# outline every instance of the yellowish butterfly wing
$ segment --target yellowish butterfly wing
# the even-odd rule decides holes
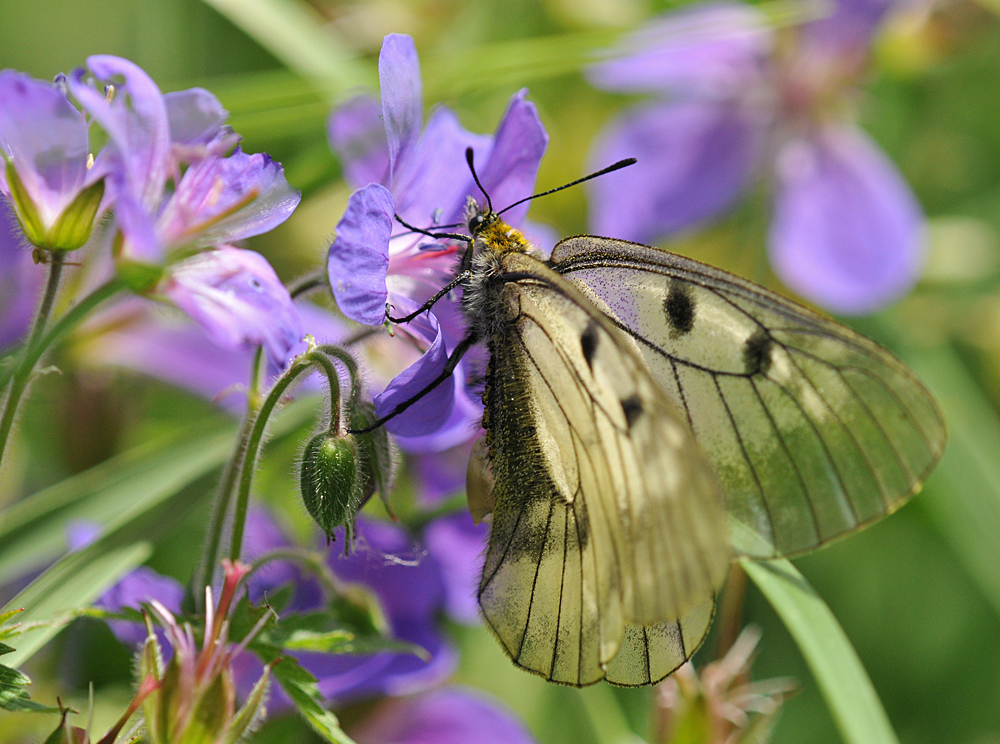
[[[493,524],[478,597],[487,622],[515,663],[552,680],[575,685],[589,684],[605,677],[619,684],[644,684],[664,677],[691,654],[708,629],[714,592],[730,563],[725,528],[712,473],[678,413],[648,373],[635,347],[577,290],[529,255],[507,254],[502,266],[510,278],[495,314],[487,388],[485,423],[493,481]]]
[[[732,535],[737,552],[763,558],[809,550],[894,511],[916,492],[942,452],[946,436],[942,417],[931,395],[908,368],[886,350],[849,329],[758,286],[720,270],[668,252],[615,239],[581,236],[562,241],[551,254],[556,271],[608,308],[619,328],[636,342],[653,377],[685,413],[696,438],[721,480],[727,508],[736,525]]]

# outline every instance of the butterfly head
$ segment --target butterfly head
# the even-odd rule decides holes
[[[532,246],[527,239],[517,230],[504,221],[498,214],[489,209],[480,207],[476,201],[470,197],[467,204],[466,215],[468,228],[474,242],[482,247],[495,253],[528,252]]]

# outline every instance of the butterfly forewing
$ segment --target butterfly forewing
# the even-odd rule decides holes
[[[563,240],[552,253],[553,268],[606,308],[613,322],[635,342],[655,381],[679,406],[721,482],[727,508],[737,527],[732,534],[737,552],[764,558],[812,549],[898,508],[920,485],[943,450],[945,434],[941,415],[931,395],[904,365],[877,344],[780,296],[715,268],[661,250],[614,239],[584,236]]]
[[[485,417],[494,482],[493,524],[480,590],[480,603],[487,621],[515,662],[552,680],[583,685],[604,677],[618,684],[646,684],[667,675],[695,649],[707,630],[715,589],[723,577],[730,558],[713,475],[678,413],[648,374],[631,340],[618,331],[582,294],[536,260],[522,254],[508,254],[502,264],[512,278],[504,288],[492,339]]]

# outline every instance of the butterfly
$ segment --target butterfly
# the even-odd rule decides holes
[[[708,633],[719,588],[735,555],[768,559],[812,550],[894,511],[916,492],[944,450],[944,421],[932,396],[909,369],[888,351],[852,330],[744,279],[664,250],[616,239],[585,235],[563,239],[547,259],[493,210],[487,195],[485,208],[470,200],[467,235],[433,233],[468,243],[457,277],[418,312],[460,286],[469,335],[453,350],[440,381],[474,343],[485,343],[489,353],[483,400],[485,438],[476,443],[469,465],[468,496],[473,516],[493,515],[478,596],[485,623],[516,665],[553,681],[582,687],[602,679],[622,687],[655,684],[689,659]],[[580,180],[600,175],[635,161],[623,161]],[[399,414],[427,390],[383,418]],[[471,150],[466,156],[475,179]]]

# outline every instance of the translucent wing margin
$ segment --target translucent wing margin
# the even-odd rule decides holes
[[[686,660],[702,641],[711,620],[715,590],[726,574],[729,558],[725,526],[713,476],[679,414],[650,377],[631,342],[573,287],[530,257],[514,253],[504,257],[504,267],[512,278],[504,289],[488,370],[485,424],[494,485],[492,529],[478,598],[487,622],[516,664],[558,682],[584,686],[605,677],[615,684],[636,685],[657,682]]]
[[[594,300],[606,306],[616,325],[636,342],[653,377],[685,413],[696,438],[719,476],[730,518],[743,528],[733,530],[736,552],[757,557],[793,554],[814,548],[894,511],[916,492],[944,449],[944,422],[932,396],[909,369],[882,347],[849,329],[765,289],[720,270],[662,250],[615,239],[581,236],[564,240],[552,251],[552,267]]]

